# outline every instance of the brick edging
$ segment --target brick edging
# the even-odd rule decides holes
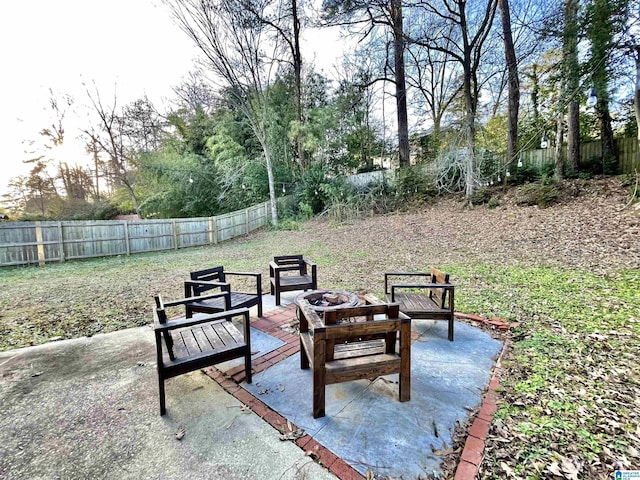
[[[301,430],[297,426],[278,413],[239,385],[245,378],[244,364],[225,372],[220,371],[215,366],[209,367],[204,370],[207,375],[215,381],[226,391],[248,407],[257,415],[282,434],[287,434]],[[298,352],[300,348],[299,337],[280,329],[284,325],[290,323],[295,317],[295,305],[291,305],[268,312],[251,322],[251,326],[281,340],[286,343],[271,352],[252,361],[252,373],[258,373]],[[319,463],[341,480],[366,480],[361,474],[342,459],[307,434],[295,440],[296,445],[304,450],[305,454]]]
[[[497,408],[498,392],[500,381],[501,362],[508,348],[508,341],[505,342],[494,367],[491,379],[480,408],[467,434],[467,438],[458,464],[456,468],[454,480],[475,480],[484,455],[485,443]],[[251,326],[283,341],[284,345],[252,361],[252,373],[258,373],[298,352],[300,348],[298,336],[285,331],[280,328],[291,322],[295,315],[294,304],[266,313],[252,322]],[[206,368],[204,372],[226,391],[248,407],[261,418],[282,434],[294,432],[300,429],[239,385],[245,378],[244,364],[225,372],[218,370],[215,366]],[[306,454],[322,465],[341,480],[366,480],[361,474],[342,459],[307,434],[295,440],[296,445],[304,450]],[[465,318],[480,321],[480,318],[467,315],[456,312],[456,317]],[[508,324],[507,328],[500,328],[506,330],[515,324]]]
[[[505,342],[494,367],[491,379],[483,400],[482,405],[468,431],[467,438],[458,464],[456,468],[454,480],[474,480],[478,474],[479,468],[484,457],[485,444],[496,410],[497,412],[498,391],[500,384],[501,362],[508,349],[508,341]]]

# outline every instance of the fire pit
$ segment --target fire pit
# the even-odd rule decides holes
[[[312,291],[304,292],[296,297],[295,303],[299,304],[300,300],[304,299],[308,301],[312,309],[320,313],[346,307],[353,307],[359,304],[359,298],[353,293],[340,290],[314,290]]]

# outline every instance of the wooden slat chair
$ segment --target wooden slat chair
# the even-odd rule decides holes
[[[261,317],[263,312],[262,293],[262,274],[253,272],[245,272],[225,271],[222,265],[203,270],[190,272],[190,279],[184,282],[185,297],[197,297],[215,290],[229,292],[230,296],[218,297],[207,300],[199,299],[186,305],[186,317],[191,317],[193,313],[199,312],[204,313],[215,313],[240,308],[257,306],[258,316]],[[254,277],[255,285],[250,292],[232,290],[231,285],[228,281],[228,276]]]
[[[313,418],[325,416],[325,385],[361,379],[373,379],[387,374],[399,373],[399,401],[410,401],[410,391],[411,319],[400,312],[397,304],[384,304],[372,296],[366,296],[367,305],[337,309],[323,313],[323,318],[314,310],[307,300],[299,300],[298,315],[300,322],[300,360],[302,369],[313,368]],[[399,339],[399,350],[396,344]]]
[[[160,408],[160,415],[166,414],[165,380],[182,374],[241,357],[245,358],[245,373],[247,384],[252,382],[249,308],[244,308],[212,314],[200,314],[190,318],[185,317],[168,318],[166,308],[182,306],[193,300],[193,297],[164,303],[160,295],[154,297],[156,304],[154,315],[154,328],[156,345]],[[230,295],[226,292],[218,293],[200,297],[202,299],[211,299]],[[242,334],[231,320],[242,316]]]
[[[391,272],[385,273],[385,297],[388,302],[395,302],[399,303],[401,311],[413,319],[448,320],[448,337],[449,341],[454,341],[454,286],[449,280],[449,275],[431,266],[430,273],[416,272]],[[406,284],[407,279],[411,280],[418,279]],[[399,280],[404,283],[394,283]]]
[[[275,256],[273,261],[269,263],[270,279],[270,293],[275,296],[275,304],[280,306],[281,300],[281,293],[286,291],[307,290],[317,290],[317,267],[315,263],[309,260],[303,258],[303,255],[285,255],[283,256]]]

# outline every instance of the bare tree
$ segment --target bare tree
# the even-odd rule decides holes
[[[396,110],[398,135],[399,163],[401,167],[408,166],[410,159],[410,153],[408,129],[408,118],[404,52],[407,43],[404,28],[403,4],[401,0],[325,0],[323,4],[326,19],[333,25],[340,25],[359,28],[356,33],[361,36],[361,41],[374,34],[377,28],[382,27],[392,34],[391,45],[387,47],[387,58],[393,58],[392,65],[388,60],[384,63],[393,71],[393,79],[385,76],[370,80],[374,82],[381,80],[392,82],[395,87]],[[393,53],[391,57],[389,53],[390,49]]]
[[[474,154],[475,146],[476,118],[478,107],[480,88],[477,73],[481,62],[483,47],[490,33],[497,7],[497,0],[488,0],[484,6],[471,7],[466,0],[441,0],[436,2],[420,2],[423,9],[435,19],[439,19],[439,27],[422,31],[420,36],[412,40],[417,44],[443,52],[462,66],[463,74],[463,94],[465,110],[465,133],[468,151],[465,172],[466,183],[465,191],[468,202],[474,193],[475,182],[474,175],[475,171]],[[451,25],[455,25],[457,37],[455,41],[451,42],[451,38],[448,34]]]
[[[278,219],[271,150],[268,139],[269,105],[269,86],[278,70],[282,56],[282,44],[279,38],[266,39],[265,24],[256,20],[255,14],[246,10],[240,1],[228,0],[165,0],[169,7],[177,24],[194,42],[205,57],[205,65],[218,79],[221,87],[227,88],[231,102],[245,117],[262,149],[267,169],[272,217],[272,221],[277,224]],[[268,16],[261,10],[267,8],[268,1],[257,1],[252,3],[255,10],[262,17]]]
[[[507,155],[508,163],[512,162],[516,156],[517,152],[518,128],[518,121],[520,97],[520,93],[517,60],[512,33],[509,0],[497,0],[500,9],[506,64],[508,72],[509,95],[508,110],[508,126]]]
[[[415,104],[419,105],[424,104],[433,125],[433,133],[435,137],[439,136],[445,114],[452,104],[462,91],[462,84],[458,81],[461,73],[458,63],[451,59],[442,51],[409,44],[407,51],[407,83],[416,94]],[[454,26],[450,26],[451,30],[447,34],[448,39],[452,38]],[[445,44],[452,40],[444,40]]]
[[[580,162],[580,136],[579,113],[579,102],[577,94],[580,81],[580,70],[578,60],[578,14],[579,4],[578,0],[565,0],[563,38],[563,98],[562,104],[568,104],[567,128],[568,160],[573,170],[577,172]],[[558,154],[556,158],[555,178],[560,181],[563,177],[563,160]]]
[[[88,150],[98,155],[103,154],[107,156],[106,161],[101,161],[100,165],[104,175],[110,183],[116,187],[124,187],[129,195],[134,209],[138,215],[140,214],[139,203],[134,187],[133,179],[135,172],[133,168],[133,159],[131,150],[127,148],[127,141],[125,137],[125,125],[123,117],[117,113],[117,97],[114,92],[113,104],[109,107],[103,104],[97,88],[92,94],[87,87],[87,94],[99,121],[95,128],[84,129],[83,132],[86,136]]]
[[[179,108],[182,108],[192,114],[199,109],[206,113],[211,113],[217,105],[217,100],[206,79],[201,71],[193,71],[188,74],[186,78],[182,79],[181,83],[172,88],[178,99],[175,103]]]

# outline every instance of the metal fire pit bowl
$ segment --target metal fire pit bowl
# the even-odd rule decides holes
[[[359,299],[355,293],[339,290],[321,290],[316,290],[305,292],[297,296],[295,300],[296,305],[299,305],[300,300],[304,299],[308,301],[312,309],[320,313],[347,307],[353,307],[358,305]]]

